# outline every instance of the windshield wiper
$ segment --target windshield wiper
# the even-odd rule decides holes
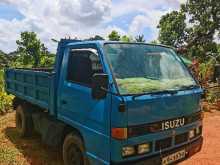
[[[162,90],[164,91],[159,91],[147,93],[137,94],[133,95],[132,98],[133,100],[137,97],[145,95],[154,95],[167,94],[171,94],[172,95],[177,93],[179,91],[177,90]]]

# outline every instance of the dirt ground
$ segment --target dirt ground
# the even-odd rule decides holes
[[[183,165],[220,165],[220,112],[216,111],[212,112],[209,112],[205,113],[205,115],[203,123],[203,133],[204,141],[203,146],[201,151],[189,159],[180,164]]]
[[[41,143],[40,139],[37,135],[29,139],[21,139],[18,134],[15,128],[15,124],[14,113],[10,113],[5,116],[0,117],[0,165],[62,165],[62,161],[61,154],[55,149],[49,148]],[[220,112],[209,112],[205,113],[204,122],[204,128],[203,132],[204,140],[204,144],[201,152],[195,155],[191,158],[179,164],[182,165],[220,165]]]
[[[61,153],[59,153],[57,149],[53,149],[48,147],[47,146],[42,144],[38,135],[36,135],[33,137],[24,139],[19,137],[19,135],[16,130],[15,125],[15,113],[10,113],[6,115],[1,117],[0,118],[0,165],[62,165],[62,162]]]

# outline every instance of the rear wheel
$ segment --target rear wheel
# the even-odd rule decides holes
[[[31,112],[28,112],[27,108],[23,105],[18,105],[16,108],[16,127],[21,137],[28,137],[32,135],[33,127],[33,123],[31,115]]]
[[[75,133],[71,133],[66,136],[66,137],[63,144],[63,155],[64,165],[88,165],[87,160],[85,155],[85,151],[83,143],[80,137],[79,136],[74,134]]]

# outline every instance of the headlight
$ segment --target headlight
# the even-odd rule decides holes
[[[200,127],[197,127],[196,130],[196,135],[200,134]]]
[[[142,144],[138,145],[138,154],[142,154],[150,152],[151,148],[151,145],[148,143],[144,143],[146,144]]]
[[[195,131],[194,130],[190,130],[189,133],[189,139],[191,139],[195,137]]]
[[[123,147],[122,150],[122,156],[125,157],[130,156],[135,154],[135,148],[132,146],[125,146],[127,147]]]

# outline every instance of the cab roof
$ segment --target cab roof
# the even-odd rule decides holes
[[[68,46],[80,44],[98,44],[102,45],[107,44],[143,44],[148,45],[159,46],[168,48],[176,50],[175,49],[174,47],[173,47],[161,44],[146,43],[140,42],[128,42],[118,41],[114,41],[98,40],[91,40],[93,41],[85,40],[77,40],[65,39],[61,39],[59,43],[59,44],[62,43],[66,43],[63,45]]]

